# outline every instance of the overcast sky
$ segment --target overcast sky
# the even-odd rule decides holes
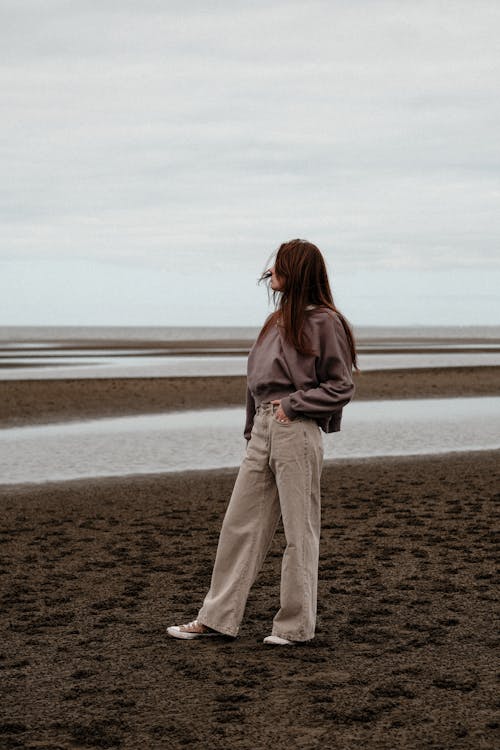
[[[8,324],[259,324],[267,310],[267,297],[254,283],[271,251],[287,238],[302,237],[317,243],[327,258],[337,302],[354,323],[500,323],[500,307],[495,299],[500,283],[500,194],[499,161],[500,2],[341,0],[314,1],[83,0],[0,0],[1,166],[1,322]]]

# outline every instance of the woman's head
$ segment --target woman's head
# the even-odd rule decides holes
[[[284,243],[272,254],[271,260],[274,256],[274,264],[261,275],[259,281],[268,280],[268,291],[272,290],[275,311],[261,331],[261,336],[265,335],[270,326],[276,321],[283,326],[286,336],[301,353],[312,354],[303,331],[303,326],[309,304],[318,307],[326,307],[335,311],[341,320],[349,342],[354,366],[358,370],[356,351],[353,332],[348,322],[335,306],[328,277],[327,267],[322,254],[318,247],[309,241],[301,239],[293,239]]]
[[[300,239],[294,239],[282,244],[276,252],[274,264],[271,269],[271,290],[282,295],[281,306],[289,299],[295,307],[307,306],[309,304],[333,304],[325,261],[318,247],[308,241]]]

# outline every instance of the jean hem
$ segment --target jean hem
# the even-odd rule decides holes
[[[227,626],[221,625],[202,615],[197,617],[197,621],[204,625],[213,629],[221,633],[232,637],[237,637],[240,628],[228,628]]]
[[[307,642],[314,639],[314,633],[312,636],[304,638],[305,637],[297,637],[297,635],[286,633],[273,631],[271,635],[297,642]]]

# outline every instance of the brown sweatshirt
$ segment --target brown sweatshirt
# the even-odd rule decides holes
[[[248,356],[245,438],[250,439],[256,407],[263,402],[280,399],[282,408],[290,419],[303,415],[314,419],[325,433],[340,431],[342,409],[353,397],[355,388],[352,377],[352,361],[348,341],[340,319],[336,313],[328,308],[308,306],[304,330],[316,355],[300,355],[295,348],[285,340],[283,329],[274,324],[260,343],[255,342]]]

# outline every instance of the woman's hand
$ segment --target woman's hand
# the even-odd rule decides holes
[[[276,419],[280,422],[286,422],[286,423],[291,421],[281,407],[281,400],[277,399],[279,400],[274,400],[270,402],[273,404],[278,404],[279,406],[275,414]]]

